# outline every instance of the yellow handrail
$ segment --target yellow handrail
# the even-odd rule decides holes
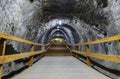
[[[116,35],[118,36],[114,36],[102,39],[94,41],[88,42],[77,44],[68,44],[68,45],[77,47],[78,49],[78,46],[85,46],[86,47],[86,51],[81,51],[77,49],[76,51],[76,49],[71,51],[74,52],[76,55],[77,58],[79,54],[80,55],[81,55],[87,58],[87,63],[90,67],[92,63],[91,64],[90,58],[94,58],[104,60],[113,62],[120,63],[120,56],[114,55],[107,55],[103,54],[91,53],[90,50],[89,45],[91,45],[103,43],[107,42],[120,41],[120,35]],[[119,43],[120,45],[120,42]]]
[[[74,47],[75,46],[88,45],[97,44],[102,43],[115,41],[120,40],[120,35],[115,35],[117,36],[107,37],[109,38],[104,38],[99,40],[87,42],[78,44],[73,44]],[[72,44],[68,44],[71,45],[72,45]]]
[[[8,34],[0,33],[0,39],[1,37],[0,42],[0,79],[1,79],[2,75],[2,64],[10,62],[24,58],[29,57],[30,57],[29,64],[29,66],[32,66],[33,65],[34,57],[35,55],[39,55],[43,53],[45,51],[39,50],[41,51],[34,51],[35,46],[41,46],[39,47],[43,46],[47,46],[50,44],[41,44],[30,41],[16,37]],[[22,53],[19,54],[5,55],[5,52],[7,40],[15,41],[27,44],[31,45],[30,52]]]
[[[43,44],[36,43],[23,39],[13,36],[8,34],[0,33],[0,38],[3,38],[9,40],[20,42],[33,45],[44,46]]]
[[[17,60],[28,57],[41,54],[44,52],[42,51],[37,51],[33,52],[29,52],[17,54],[10,55],[0,56],[0,64],[11,62]]]
[[[69,51],[70,51],[70,52],[72,56],[72,52],[71,49],[68,44],[64,39],[63,42]]]
[[[0,33],[0,39],[1,37],[0,46],[0,79],[1,79],[2,75],[2,64],[17,60],[28,57],[30,57],[29,66],[32,66],[33,62],[33,56],[35,55],[39,55],[46,51],[47,51],[47,50],[51,44],[51,43],[46,44],[42,44],[36,43],[23,39],[10,35],[2,33]],[[88,42],[77,44],[66,44],[66,43],[64,40],[65,43],[68,48],[69,49],[70,49],[67,45],[69,45],[77,47],[77,50],[72,50],[72,52],[76,54],[76,57],[78,57],[78,55],[81,55],[86,57],[87,59],[87,63],[89,66],[93,66],[90,64],[92,64],[90,60],[90,58],[94,58],[104,60],[113,62],[120,63],[120,56],[113,55],[109,55],[101,54],[91,53],[90,50],[89,45],[99,44],[102,43],[115,41],[119,41],[120,39],[120,35],[116,35],[118,36],[114,36],[98,40],[94,41]],[[10,40],[24,43],[32,45],[31,46],[30,52],[23,53],[10,55],[5,55],[5,52],[7,40]],[[47,47],[45,51],[39,50],[41,51],[34,51],[34,47],[37,46],[41,46],[39,47],[43,46],[47,46],[48,48]],[[78,50],[78,46],[84,46],[86,47],[86,51],[80,51]]]

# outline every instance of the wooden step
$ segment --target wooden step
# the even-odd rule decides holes
[[[51,45],[45,54],[47,56],[71,56],[70,50],[67,48],[64,42],[56,41],[52,41]]]
[[[69,50],[67,48],[61,47],[52,47],[47,50]]]

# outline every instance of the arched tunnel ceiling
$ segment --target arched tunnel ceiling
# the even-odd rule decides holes
[[[51,28],[56,26],[55,21],[56,21],[55,19],[61,20],[61,18],[64,22],[61,23],[67,24],[71,26],[76,30],[74,31],[72,31],[73,29],[68,28],[70,29],[72,33],[73,37],[71,38],[75,39],[75,40],[71,40],[75,43],[77,43],[81,41],[79,40],[80,38],[82,41],[82,38],[79,37],[82,36],[81,37],[85,35],[86,41],[93,40],[97,39],[95,38],[92,38],[94,33],[89,33],[89,37],[86,31],[91,32],[91,30],[93,30],[97,33],[103,34],[100,37],[100,38],[104,38],[103,37],[108,35],[106,31],[106,26],[108,26],[110,18],[107,17],[110,15],[107,15],[107,11],[105,14],[104,8],[107,7],[107,0],[28,0],[23,1],[16,1],[16,3],[15,5],[14,2],[14,1],[9,2],[8,1],[9,5],[11,4],[9,12],[13,12],[16,11],[16,13],[11,13],[12,16],[5,17],[5,22],[8,17],[9,17],[9,19],[13,16],[14,19],[10,20],[6,26],[4,27],[10,27],[7,32],[16,36],[21,37],[27,39],[34,41],[39,41],[37,40],[41,39],[45,32],[49,30]],[[6,7],[8,6],[3,4],[8,3],[7,2],[1,1],[3,9],[7,10],[5,9],[8,9],[3,7],[6,6]],[[14,11],[10,11],[12,10],[11,7],[17,6],[16,4],[18,4],[19,7],[15,8],[13,8]],[[1,31],[4,31],[6,34],[6,29],[3,27]],[[64,27],[62,30],[67,30]],[[79,39],[76,39],[75,38],[78,36],[79,38]],[[6,15],[8,12],[8,11],[6,11]],[[17,15],[12,15],[12,14],[16,14]],[[75,19],[75,24],[74,22]],[[97,38],[99,38],[99,35],[98,37]],[[87,38],[90,37],[89,39]],[[64,31],[66,32],[68,31]],[[66,21],[67,20],[69,21]],[[52,21],[54,22],[51,22]],[[87,29],[89,30],[86,30]],[[22,34],[19,34],[20,33]]]
[[[91,41],[114,35],[118,34],[119,33],[118,30],[117,30],[113,28],[115,26],[113,18],[114,18],[111,11],[112,11],[110,8],[107,8],[111,6],[110,4],[110,0],[108,1],[109,0],[47,0],[45,1],[43,0],[42,5],[42,7],[36,11],[34,15],[33,14],[34,19],[39,21],[44,25],[40,28],[44,27],[48,28],[48,25],[50,28],[45,30],[48,30],[43,32],[45,33],[41,34],[43,35],[40,39],[42,38],[41,43],[47,43],[53,38],[51,37],[55,37],[55,34],[59,32],[57,31],[56,33],[57,28],[56,27],[57,24],[53,24],[57,21],[55,19],[61,20],[65,21],[62,23],[67,25],[69,26],[63,26],[65,27],[61,29],[60,34],[70,43],[77,43],[82,42]],[[95,52],[106,52],[109,54],[114,54],[111,52],[117,52],[116,47],[111,47],[115,45],[111,43],[110,45],[104,44],[99,45],[91,46],[92,51]],[[101,61],[100,63],[106,67],[113,69],[118,69],[114,63],[107,63],[109,66],[105,64],[106,62],[105,61]],[[73,27],[75,31],[72,31],[74,30],[69,27]],[[83,46],[82,50],[86,49]],[[94,61],[98,62],[100,61],[95,60]],[[55,22],[50,22],[53,20]],[[68,20],[70,21],[66,21],[66,19]],[[45,24],[45,25],[43,24],[44,22]],[[63,30],[63,33],[61,33],[62,32]],[[97,48],[98,50],[95,49]],[[113,9],[113,13],[114,11]],[[112,30],[114,29],[114,31]],[[109,5],[108,3],[109,2]]]
[[[107,14],[108,13],[102,10],[106,7],[107,7],[107,0],[41,0],[43,1],[39,0],[38,0],[41,4],[41,6],[33,13],[32,18],[32,19],[24,24],[27,24],[29,22],[31,23],[27,26],[29,27],[29,25],[34,27],[34,26],[39,28],[39,26],[43,26],[42,27],[40,28],[45,27],[45,30],[47,26],[51,26],[52,25],[48,25],[46,24],[55,19],[61,20],[62,19],[66,20],[64,19],[66,19],[70,21],[74,21],[72,20],[77,19],[75,23],[77,24],[77,21],[78,19],[91,26],[94,26],[98,28],[99,29],[94,29],[96,30],[100,29],[101,31],[107,30],[106,29],[106,25],[107,27],[109,23],[109,18],[108,20],[109,15]],[[105,32],[104,33],[104,35],[108,33]],[[46,32],[42,32],[40,33],[44,33]],[[73,26],[74,28],[74,25],[70,25]],[[70,24],[68,23],[67,23],[65,24]],[[55,26],[54,24],[53,28]],[[37,29],[35,30],[40,30],[38,29]],[[38,34],[37,31],[36,34]],[[76,40],[75,43],[77,43]],[[102,33],[103,33],[103,32],[100,32]],[[34,3],[34,0],[33,1]],[[45,24],[47,25],[44,25]],[[74,35],[75,37],[75,34]],[[101,29],[102,28],[102,30]]]
[[[72,43],[77,43],[80,39],[79,38],[79,34],[77,33],[77,29],[73,28],[73,26],[70,26],[66,24],[61,24],[63,25],[57,25],[50,29],[51,30],[46,31],[46,32],[43,36],[41,41],[43,41],[40,43],[46,43],[51,42],[49,41],[53,38],[51,37],[56,35],[54,34],[58,35],[56,34],[62,34],[64,37],[68,42],[74,44]],[[58,29],[58,27],[59,27],[59,28]],[[78,39],[75,39],[76,38]]]
[[[0,32],[2,32],[16,36],[25,39],[36,42],[44,43],[48,43],[52,38],[58,36],[58,32],[59,33],[60,37],[62,37],[66,39],[69,43],[78,43],[82,42],[91,41],[120,34],[120,0],[0,0]],[[119,49],[116,43],[116,42],[112,43],[108,43],[92,46],[91,47],[92,51],[101,53],[119,55],[120,50]],[[19,52],[27,51],[31,48],[29,46],[15,42],[8,41],[8,44],[12,44],[12,48]],[[120,70],[120,66],[119,64],[119,68],[117,63],[111,63],[103,61],[99,61],[95,60],[97,62],[106,67],[111,69]],[[57,27],[59,20],[61,20],[64,27],[59,30],[61,31],[57,31]],[[8,70],[11,68],[7,68],[9,69],[5,69],[10,72],[3,73],[5,74],[9,73],[13,70]],[[84,48],[80,48],[83,49],[84,51]]]
[[[40,17],[42,22],[48,22],[52,19],[61,18],[59,19],[64,18],[73,19],[75,17],[79,18],[79,19],[83,20],[87,23],[94,25],[104,24],[108,24],[107,16],[108,15],[104,13],[103,10],[103,9],[106,5],[107,0],[48,0],[44,1],[44,0],[42,2],[42,8],[39,10],[37,10],[41,13],[40,14],[42,13],[43,14],[38,17]]]
[[[42,7],[36,11],[34,15],[33,14],[33,19],[36,19],[42,23],[48,23],[52,20],[56,19],[60,20],[58,19],[64,19],[73,20],[75,18],[79,19],[86,23],[90,25],[93,25],[98,28],[101,29],[102,26],[103,28],[103,29],[108,25],[109,21],[107,17],[110,16],[102,10],[106,7],[107,7],[107,0],[47,0],[43,0],[42,2],[41,0],[42,6]],[[75,32],[73,36],[77,35],[75,34]],[[77,43],[76,40],[75,43]],[[69,24],[68,22],[67,24]],[[73,26],[74,28],[74,25]]]

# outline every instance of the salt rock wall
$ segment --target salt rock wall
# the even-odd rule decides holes
[[[37,42],[38,41],[34,39],[36,38],[32,36],[36,36],[36,32],[35,34],[37,28],[34,28],[34,26],[31,26],[29,25],[32,18],[32,16],[36,10],[40,7],[41,7],[41,3],[38,1],[31,2],[33,1],[31,0],[0,0],[0,32],[12,35],[25,39],[32,41],[33,41]],[[30,46],[23,44],[21,44],[17,42],[12,41],[8,41],[7,43],[7,47],[6,54],[13,54],[23,52],[29,51]],[[3,65],[3,76],[7,75],[12,72],[17,70],[20,69],[28,64],[29,57],[28,59],[27,57],[27,60],[23,62],[21,60],[9,63]]]
[[[62,27],[62,30],[64,30],[66,34],[65,36],[67,41],[72,44],[90,41],[94,41],[95,40],[120,34],[120,20],[119,22],[120,14],[120,0],[72,0],[68,2],[70,3],[74,2],[72,6],[74,8],[69,8],[65,11],[63,10],[65,9],[60,9],[64,11],[59,11],[59,9],[48,7],[47,9],[42,9],[43,5],[42,0],[0,0],[0,32],[6,33],[12,35],[25,39],[36,42],[44,43],[48,43],[52,37],[53,36],[52,34],[56,27],[59,23],[59,19],[63,22],[61,23],[66,25],[64,26],[66,27]],[[103,43],[98,45],[92,45],[90,46],[91,50],[91,52],[95,53],[99,53],[116,55],[120,55],[120,50],[118,45],[118,41],[114,41],[116,42],[107,43]],[[109,62],[100,60],[92,59],[94,61],[109,69],[118,70],[117,75],[113,73],[108,72],[96,66],[94,66],[95,68],[109,76],[113,78],[117,78],[119,79],[120,64],[114,63]],[[23,44],[16,42],[12,41],[8,41],[7,43],[7,47],[6,54],[12,54],[25,52],[29,51],[30,47],[29,45]],[[9,63],[3,65],[3,76],[7,75],[12,72],[17,70],[27,65],[28,63],[29,58],[27,58],[26,61],[22,62],[22,60]],[[62,16],[60,17],[65,17],[64,18],[57,18],[59,14],[58,13],[63,14],[60,12],[67,12],[68,16],[66,17]],[[48,14],[50,13],[46,11],[48,10],[53,11],[54,14]],[[79,47],[80,50],[85,51],[85,47]],[[48,34],[51,29],[51,31],[49,35],[51,36],[46,35]],[[48,38],[45,36],[49,36],[49,40],[45,38]],[[75,1],[80,1],[76,3],[75,2]],[[47,3],[51,6],[49,2]],[[60,0],[63,1],[65,0]],[[55,11],[52,10],[54,9]]]

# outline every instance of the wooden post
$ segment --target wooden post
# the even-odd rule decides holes
[[[76,58],[79,59],[79,55],[77,54],[76,53]]]
[[[71,49],[70,48],[70,53],[72,57],[73,55],[73,53]]]
[[[6,45],[7,41],[6,39],[1,38],[0,43],[0,56],[4,56],[5,54]],[[2,64],[0,64],[0,79],[2,78],[2,71],[3,69]]]
[[[29,62],[29,67],[31,67],[32,66],[34,61],[34,57],[32,56],[31,55]],[[34,49],[34,45],[31,45],[30,51],[33,53]]]
[[[69,51],[71,56],[73,55],[73,53],[69,45],[65,43]]]
[[[39,57],[40,60],[42,58],[42,54],[40,54]],[[40,51],[42,51],[42,46],[40,46]]]
[[[79,55],[77,54],[76,53],[76,58],[79,59]],[[76,50],[79,51],[78,48],[78,46],[76,46]]]
[[[118,40],[118,45],[120,48],[120,40]]]
[[[86,45],[86,51],[87,61],[87,65],[91,67],[92,66],[91,61],[89,56],[90,54],[90,50],[89,45]]]
[[[79,48],[78,47],[80,46],[76,46],[76,48],[77,52]]]

